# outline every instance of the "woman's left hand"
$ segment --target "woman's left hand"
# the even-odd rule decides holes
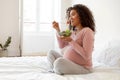
[[[68,37],[61,36],[61,39],[65,41],[70,42],[72,41],[72,38],[70,36]]]

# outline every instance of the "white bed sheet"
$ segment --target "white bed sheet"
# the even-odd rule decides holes
[[[0,80],[120,80],[120,68],[110,67],[101,67],[99,66],[95,67],[94,72],[89,74],[72,75],[58,75],[54,73],[51,73],[47,72],[49,68],[48,66],[47,59],[46,57],[37,56],[35,57],[13,57],[5,58],[7,57],[0,58]]]

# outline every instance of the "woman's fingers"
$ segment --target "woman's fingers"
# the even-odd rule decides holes
[[[72,39],[69,37],[61,36],[59,37],[65,41],[68,41]]]
[[[58,27],[58,23],[54,21],[52,23],[53,27]]]
[[[52,23],[54,30],[55,28],[58,33],[60,31],[58,22],[54,21]]]

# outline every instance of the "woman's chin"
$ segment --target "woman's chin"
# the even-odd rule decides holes
[[[72,24],[71,24],[71,26],[76,26]]]

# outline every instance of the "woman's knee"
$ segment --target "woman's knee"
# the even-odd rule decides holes
[[[64,59],[61,57],[55,60],[57,61],[54,62],[54,66],[57,67],[58,65],[58,67],[64,64]]]
[[[47,54],[48,55],[52,55],[54,52],[54,50],[49,50]]]
[[[47,54],[47,57],[50,58],[54,56],[54,50],[49,50]]]
[[[63,68],[64,64],[64,59],[63,58],[59,58],[55,60],[54,65],[54,72],[58,74],[63,74],[63,71],[62,73],[64,66]]]

